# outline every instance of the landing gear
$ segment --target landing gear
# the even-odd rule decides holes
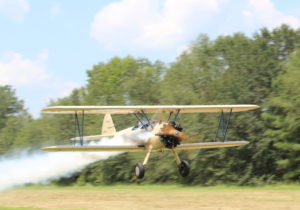
[[[143,178],[145,173],[145,169],[144,167],[147,163],[149,159],[151,151],[152,151],[152,146],[149,146],[148,151],[143,162],[144,163],[137,163],[135,166],[135,174],[138,179],[139,179]]]
[[[144,177],[145,171],[144,167],[142,163],[137,163],[135,166],[135,174],[138,179],[140,179]]]
[[[172,151],[172,152],[176,160],[176,164],[177,162],[179,172],[182,177],[185,177],[189,175],[190,169],[189,163],[185,160],[180,160],[180,158],[177,153],[173,148]]]
[[[178,169],[181,176],[184,177],[188,176],[190,171],[190,167],[188,162],[186,160],[182,160],[180,164],[178,165]]]

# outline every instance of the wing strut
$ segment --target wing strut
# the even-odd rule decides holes
[[[179,115],[180,111],[180,109],[178,109],[176,113],[174,119],[174,121],[175,123]]]
[[[80,127],[79,118],[76,110],[76,113],[75,111],[74,117],[75,121],[74,126],[74,139],[76,139],[76,134],[78,129],[78,132],[80,140],[80,145],[83,146],[83,142],[84,130],[84,110],[82,110],[81,125]],[[75,142],[74,140],[74,146],[75,144],[76,140]]]
[[[145,110],[141,110],[141,112],[133,113],[133,114],[140,123],[142,126],[142,127],[146,129],[148,127],[146,126],[151,126],[153,128],[149,119],[147,115],[144,111]],[[146,124],[142,121],[145,120],[148,122]]]
[[[213,140],[214,142],[217,141],[219,133],[220,127],[221,129],[221,133],[222,131],[221,137],[221,141],[223,142],[225,141],[228,128],[229,128],[231,116],[232,114],[232,109],[231,109],[226,120],[226,125],[225,122],[225,118],[223,110],[222,111],[219,118],[218,128],[217,128],[214,140]]]
[[[141,123],[142,127],[145,127],[144,123],[142,121],[135,112],[134,114],[133,112],[133,114],[136,118],[138,121],[139,122]]]
[[[148,117],[144,111],[145,110],[141,110],[141,112],[142,114],[149,124],[150,124],[150,121]]]
[[[173,113],[172,110],[169,114],[167,122],[168,121],[169,122],[171,117]]]
[[[147,120],[148,124],[149,125],[150,125],[153,130],[153,126],[152,126],[150,121],[147,115],[144,111],[145,110],[141,110],[141,112],[145,119]]]

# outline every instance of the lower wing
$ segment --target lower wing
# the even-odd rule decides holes
[[[178,145],[176,148],[178,150],[188,150],[195,149],[212,148],[216,148],[229,147],[233,147],[245,145],[249,143],[248,141],[226,141],[222,142],[210,142],[194,143],[190,143]]]
[[[53,152],[102,152],[106,151],[111,152],[142,152],[146,151],[146,149],[144,145],[135,145],[103,146],[99,146],[94,145],[90,146],[58,146],[46,147],[41,149],[42,151]],[[182,144],[173,149],[180,150],[202,149],[204,148],[214,148],[231,147],[240,146],[250,143],[247,141],[227,141],[223,142],[212,142],[192,143]],[[172,149],[165,148],[164,149],[152,150],[155,151],[170,150]]]
[[[145,149],[144,145],[138,146],[140,145],[135,145],[111,146],[100,146],[92,145],[90,146],[54,146],[41,148],[42,151],[53,152],[107,152],[105,151],[112,152],[141,152],[145,151]]]

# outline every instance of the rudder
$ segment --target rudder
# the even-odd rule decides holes
[[[112,118],[110,114],[105,114],[103,121],[102,128],[102,135],[104,135],[115,134],[116,132],[116,131]]]

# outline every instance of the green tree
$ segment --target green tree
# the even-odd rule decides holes
[[[275,146],[278,150],[277,157],[278,155],[277,162],[279,169],[278,171],[282,174],[284,179],[290,181],[300,181],[300,116],[300,112],[298,107],[300,106],[300,84],[299,80],[300,76],[300,52],[298,49],[290,58],[284,72],[279,77],[277,81],[275,82],[276,92],[270,99],[270,111],[264,115],[266,121],[270,123],[271,127],[266,131],[266,135],[271,139],[276,139]]]
[[[188,51],[181,55],[177,61],[167,71],[163,84],[170,83],[166,86],[171,87],[171,83],[176,91],[164,87],[166,97],[172,104],[172,99],[178,103],[193,104],[244,104],[251,103],[260,105],[262,109],[245,113],[234,114],[233,122],[228,136],[234,140],[250,140],[251,144],[238,149],[206,150],[199,150],[198,155],[194,156],[193,161],[194,166],[207,166],[205,167],[196,167],[196,177],[189,181],[193,183],[203,183],[202,179],[207,183],[214,184],[218,182],[231,182],[243,184],[253,184],[265,182],[275,179],[281,179],[276,166],[277,150],[273,145],[273,140],[267,138],[264,131],[269,126],[262,118],[265,109],[268,105],[267,99],[274,90],[273,81],[282,71],[289,54],[299,45],[299,32],[284,25],[271,31],[263,28],[251,38],[239,33],[229,36],[219,37],[214,41],[210,41],[204,36],[200,36],[190,47]],[[198,127],[200,132],[199,139],[210,140],[214,137],[213,127],[217,125],[217,116],[210,114],[190,119],[189,127]],[[178,94],[181,89],[184,93]]]
[[[13,145],[16,137],[26,122],[27,123],[31,118],[31,117],[24,108],[22,100],[18,99],[14,91],[11,86],[5,85],[7,86],[0,86],[0,96],[1,100],[0,107],[0,154],[3,154],[7,153],[13,149]]]
[[[6,85],[4,86],[0,86],[0,96],[1,100],[0,107],[0,131],[6,125],[6,121],[9,117],[16,116],[20,115],[25,111],[23,105],[23,101],[17,98],[17,97],[15,94],[15,90],[12,89],[11,86]]]

